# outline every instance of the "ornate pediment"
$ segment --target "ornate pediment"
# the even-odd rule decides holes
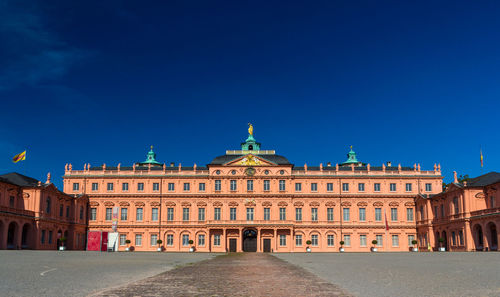
[[[169,206],[176,206],[176,203],[172,201],[168,201],[164,203],[166,204],[164,205]]]
[[[88,204],[91,206],[99,206],[99,203],[96,201],[92,201]]]
[[[143,202],[135,202],[135,206],[138,207],[144,207],[145,205],[145,203]]]
[[[115,205],[114,202],[110,201],[108,201],[104,202],[104,205],[107,206],[114,206]]]
[[[332,201],[329,201],[325,203],[325,206],[330,207],[336,206],[336,203]]]
[[[403,205],[408,206],[415,206],[415,203],[413,202],[407,202]]]
[[[268,207],[272,206],[272,202],[268,201],[264,201],[263,203],[262,201],[262,206],[267,207]]]
[[[213,205],[214,206],[218,207],[223,206],[223,203],[219,201],[216,201],[212,203]]]
[[[341,206],[345,206],[343,207],[348,206],[349,206],[350,208],[351,204],[350,202],[343,202],[342,201]]]
[[[357,206],[361,207],[365,207],[369,205],[368,204],[367,202],[359,202],[358,201]]]
[[[399,203],[395,201],[391,202],[390,201],[389,206],[399,206]]]
[[[197,203],[198,208],[199,207],[203,207],[207,206],[207,203],[203,201],[201,201]]]
[[[258,157],[252,154],[246,154],[248,155],[241,156],[228,162],[222,165],[227,166],[276,166],[277,164],[271,162]]]
[[[380,207],[382,207],[384,205],[383,202],[379,201],[377,201],[373,203],[373,206]]]
[[[316,201],[313,201],[309,203],[309,206],[315,207],[319,207],[320,205],[320,203]]]
[[[227,204],[230,206],[238,206],[239,204],[239,203],[235,201],[231,201]]]
[[[284,201],[280,201],[278,204],[278,206],[288,206],[288,203]]]
[[[295,203],[294,201],[294,206],[299,207],[300,207],[304,206],[304,202],[300,201],[296,201]]]
[[[183,206],[190,207],[191,205],[191,203],[187,201],[183,201],[182,203],[181,201],[181,206]]]
[[[150,202],[150,205],[154,207],[160,206],[160,203],[157,201],[152,201],[154,202]]]
[[[128,202],[124,201],[120,202],[119,201],[119,205],[123,207],[127,206],[131,206],[130,205]]]

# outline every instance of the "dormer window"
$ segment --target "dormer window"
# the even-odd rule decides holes
[[[253,145],[249,145],[248,148],[249,150],[253,150]]]

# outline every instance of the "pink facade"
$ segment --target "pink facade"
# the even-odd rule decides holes
[[[420,196],[416,199],[418,215],[417,228],[420,247],[427,248],[429,244],[434,251],[441,246],[450,251],[481,251],[498,250],[499,235],[497,229],[500,225],[500,173],[490,172],[490,173],[459,183],[456,174],[454,182],[449,185],[444,192],[437,195],[425,196]],[[441,237],[443,242],[438,242]]]
[[[408,167],[386,165],[374,166],[358,162],[353,151],[349,152],[347,161],[339,165],[295,166],[282,156],[276,155],[274,151],[263,151],[250,133],[241,150],[227,151],[225,155],[216,158],[206,166],[183,166],[179,164],[161,164],[156,161],[154,152],[150,150],[147,161],[129,167],[104,165],[95,167],[85,164],[83,170],[74,170],[72,166],[67,164],[64,177],[64,192],[70,194],[84,194],[89,196],[90,206],[89,230],[111,231],[113,208],[119,208],[118,229],[120,237],[120,251],[129,246],[124,240],[131,240],[130,246],[139,251],[153,251],[158,248],[157,239],[162,239],[161,247],[167,251],[187,251],[192,247],[201,252],[251,251],[266,252],[304,252],[308,246],[314,252],[339,252],[339,242],[343,239],[345,251],[370,251],[373,240],[378,240],[377,247],[379,251],[408,251],[412,246],[411,241],[417,238],[415,210],[415,199],[422,194],[438,194],[441,190],[442,177],[439,166],[435,165],[433,170],[423,171],[418,164]],[[386,231],[386,217],[389,227]]]
[[[65,246],[69,249],[85,249],[86,223],[88,197],[81,195],[76,196],[66,194],[58,190],[50,181],[50,174],[46,183],[42,183],[34,179],[15,173],[11,173],[0,176],[0,249],[57,249],[60,244],[60,237],[66,237]]]

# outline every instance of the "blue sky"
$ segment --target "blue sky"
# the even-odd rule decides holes
[[[127,165],[144,160],[150,145],[154,145],[159,162],[205,165],[228,149],[237,149],[247,135],[247,123],[252,122],[263,149],[274,149],[296,165],[344,162],[349,145],[353,145],[361,161],[377,165],[390,161],[408,166],[420,163],[423,169],[432,169],[434,163],[441,163],[446,182],[451,180],[453,171],[474,176],[500,169],[499,111],[500,77],[500,1],[440,1],[278,1],[80,1],[22,2],[0,0],[0,155],[0,172],[16,171],[43,180],[49,170],[59,187],[66,162],[79,169],[87,162],[93,165]],[[26,148],[27,161],[12,164],[11,157]],[[483,150],[485,167],[480,168],[479,147]]]

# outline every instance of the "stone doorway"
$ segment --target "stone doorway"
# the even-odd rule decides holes
[[[257,250],[257,231],[250,229],[249,230],[245,230],[243,233],[243,251],[246,252],[256,252]]]
[[[271,239],[267,238],[265,239],[263,239],[263,252],[271,252]]]
[[[237,243],[237,239],[233,238],[230,238],[229,241],[229,252],[236,252]]]

